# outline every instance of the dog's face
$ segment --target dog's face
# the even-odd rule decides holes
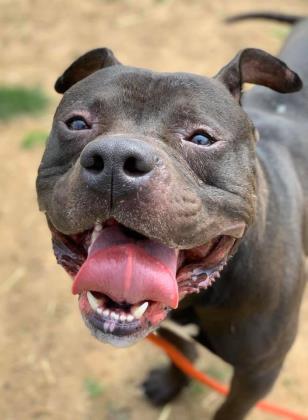
[[[238,58],[213,79],[189,74],[156,73],[120,65],[110,52],[102,49],[87,54],[73,64],[57,82],[56,89],[65,93],[56,112],[50,137],[39,169],[37,187],[40,209],[45,212],[52,235],[53,247],[57,260],[73,278],[73,293],[79,295],[79,306],[85,322],[97,338],[119,346],[128,345],[145,336],[159,325],[170,309],[175,310],[179,302],[186,294],[196,292],[211,285],[236,249],[238,242],[254,218],[256,198],[256,169],[254,128],[238,103],[241,82],[245,81]],[[234,78],[234,62],[238,68],[238,82]]]

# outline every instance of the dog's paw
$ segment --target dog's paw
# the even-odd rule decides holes
[[[142,385],[145,394],[152,404],[156,406],[160,406],[165,404],[174,399],[189,382],[188,378],[180,371],[173,367],[169,366],[170,367],[159,368],[151,370]]]

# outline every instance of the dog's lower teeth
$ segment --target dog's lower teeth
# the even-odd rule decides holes
[[[113,331],[117,322],[131,322],[135,320],[140,320],[146,311],[150,303],[146,301],[139,305],[135,305],[131,306],[130,313],[124,311],[112,310],[105,308],[106,302],[104,298],[98,299],[88,290],[86,294],[90,306],[92,310],[101,316],[106,319],[104,323],[104,331],[106,332],[110,331],[111,332]]]
[[[105,332],[110,331],[111,333],[114,329],[117,321],[124,322],[131,322],[136,319],[133,315],[129,314],[127,315],[123,313],[121,314],[106,309],[102,311],[103,312],[96,310],[105,318],[107,318],[105,322],[104,323],[104,330]],[[100,309],[102,308],[97,308]]]

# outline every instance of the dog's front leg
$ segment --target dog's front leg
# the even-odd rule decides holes
[[[218,410],[214,416],[214,420],[242,420],[253,406],[269,392],[273,385],[281,369],[281,364],[265,371],[260,372],[257,366],[252,370],[247,371],[235,367],[231,385],[230,392],[222,406]]]
[[[189,382],[189,378],[172,363],[171,364],[151,370],[143,384],[143,388],[146,395],[154,405],[162,405],[170,401],[178,395],[181,391]],[[173,345],[190,360],[193,361],[196,359],[197,355],[195,344],[164,328],[159,328],[159,335],[160,335]]]

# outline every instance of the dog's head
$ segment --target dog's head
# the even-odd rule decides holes
[[[238,242],[254,218],[256,203],[256,164],[254,128],[239,103],[242,82],[261,84],[282,92],[291,92],[300,89],[300,79],[279,60],[260,50],[248,49],[241,52],[212,79],[191,74],[177,73],[159,73],[121,65],[107,48],[89,52],[74,62],[57,81],[56,90],[64,95],[56,112],[50,137],[39,169],[37,187],[40,209],[45,212],[52,235],[53,247],[57,260],[73,278],[73,293],[79,295],[79,304],[84,320],[96,337],[116,345],[127,345],[145,336],[159,325],[170,309],[176,309],[179,301],[186,295],[209,287],[215,280],[231,255],[235,252]]]

